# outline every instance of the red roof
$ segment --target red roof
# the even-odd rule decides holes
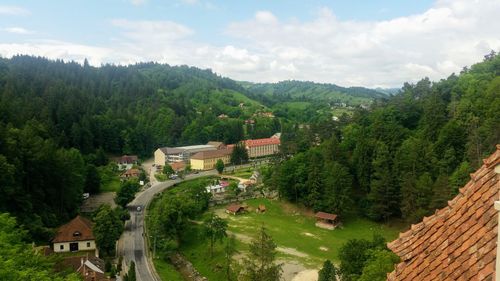
[[[88,219],[78,216],[66,224],[61,226],[58,230],[52,242],[54,243],[65,242],[78,241],[95,240],[92,231],[92,223]]]
[[[140,170],[138,169],[132,168],[128,170],[123,173],[122,176],[130,176],[132,177],[141,175],[140,174]]]
[[[132,164],[137,162],[138,160],[138,156],[136,155],[124,155],[119,158],[118,157],[118,162],[121,163]]]
[[[170,165],[174,171],[178,171],[183,170],[186,166],[187,165],[183,162],[173,162],[175,163],[170,163]]]
[[[227,205],[226,210],[227,210],[233,213],[235,213],[239,211],[240,209],[244,209],[244,207],[242,205],[238,204],[232,204],[228,206]]]
[[[279,145],[280,143],[280,139],[276,138],[264,138],[262,139],[244,140],[246,146],[249,147],[261,146],[268,145]]]
[[[471,180],[461,189],[456,197],[448,202],[448,206],[435,212],[431,217],[424,217],[422,222],[411,226],[410,230],[400,234],[399,238],[392,242],[388,243],[388,247],[400,257],[402,262],[398,264],[393,272],[388,275],[388,280],[494,280],[497,236],[498,212],[494,207],[494,202],[499,200],[500,186],[498,176],[495,172],[495,166],[500,165],[500,145],[497,145],[497,151],[484,161],[484,165],[471,176]]]
[[[332,214],[324,212],[317,212],[315,216],[317,218],[328,220],[332,220],[332,221],[336,220],[337,216],[336,214]]]

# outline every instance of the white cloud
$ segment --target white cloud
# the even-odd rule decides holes
[[[28,34],[32,34],[33,32],[21,27],[9,27],[1,29],[7,32],[17,34],[21,34],[25,35]]]
[[[0,43],[0,54],[6,57],[10,57],[21,54],[28,54],[45,57],[52,59],[59,59],[72,60],[82,63],[86,57],[91,65],[98,66],[104,63],[111,62],[133,63],[138,61],[139,57],[117,51],[109,48],[99,47],[54,40],[40,40],[35,42],[25,43]]]
[[[384,86],[399,86],[406,81],[415,81],[426,76],[436,80],[458,71],[464,66],[479,61],[490,49],[500,50],[500,40],[498,33],[500,18],[496,14],[500,9],[500,0],[469,1],[465,0],[443,0],[437,2],[424,13],[382,21],[343,21],[336,18],[333,11],[327,8],[320,9],[315,19],[305,22],[279,20],[270,11],[261,11],[256,13],[254,18],[247,21],[231,23],[227,29],[227,34],[238,39],[248,52],[259,56],[261,65],[273,66],[264,71],[251,75],[228,72],[235,78],[259,81],[276,81],[286,79],[301,79],[335,83],[347,85]]]
[[[0,15],[6,15],[21,16],[30,15],[31,13],[27,10],[21,7],[17,6],[0,5]]]
[[[320,8],[315,18],[308,21],[279,18],[270,11],[258,11],[249,20],[230,23],[225,30],[225,36],[229,37],[231,43],[219,45],[195,41],[195,30],[184,25],[169,21],[136,21],[124,19],[115,19],[110,22],[117,32],[109,47],[98,47],[59,41],[35,41],[23,44],[0,44],[0,55],[7,56],[23,53],[82,61],[86,56],[92,65],[97,65],[106,62],[126,64],[141,61],[155,61],[173,64],[186,64],[210,69],[234,79],[256,81],[276,81],[288,79],[311,80],[321,82],[331,82],[346,86],[359,85],[373,87],[401,86],[404,81],[414,82],[426,76],[434,80],[447,77],[453,72],[459,72],[463,67],[481,60],[491,49],[500,50],[500,40],[498,36],[500,0],[438,0],[432,7],[423,13],[381,21],[363,21],[339,20],[329,8]]]

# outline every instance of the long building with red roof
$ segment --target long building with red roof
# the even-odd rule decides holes
[[[244,142],[250,158],[254,158],[272,155],[278,153],[279,151],[280,139],[277,137],[272,137],[270,138],[255,139],[245,140]]]

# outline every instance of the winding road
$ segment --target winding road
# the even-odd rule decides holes
[[[134,261],[136,266],[136,279],[139,281],[161,281],[153,266],[146,247],[144,227],[145,208],[154,197],[157,194],[174,185],[183,181],[205,176],[214,175],[218,173],[214,170],[187,175],[184,180],[170,180],[153,184],[152,186],[137,194],[135,199],[129,205],[131,219],[125,223],[125,229],[118,243],[117,250],[119,255],[123,256],[124,264],[129,265],[131,261]],[[137,206],[141,206],[141,211],[137,211]],[[124,267],[124,271],[129,267]]]

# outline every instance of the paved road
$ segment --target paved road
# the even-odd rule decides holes
[[[125,225],[125,230],[118,243],[118,254],[124,256],[124,261],[128,266],[132,260],[136,265],[137,281],[160,281],[153,272],[151,265],[148,260],[143,234],[144,218],[144,211],[138,212],[134,210],[130,212],[131,218]],[[149,188],[137,194],[135,199],[128,205],[130,206],[142,206],[142,210],[151,201],[155,194],[159,193],[170,187],[174,184],[184,180],[169,180],[165,182],[155,183]],[[186,176],[185,180],[193,179],[199,177],[217,174],[215,170],[212,170]]]

